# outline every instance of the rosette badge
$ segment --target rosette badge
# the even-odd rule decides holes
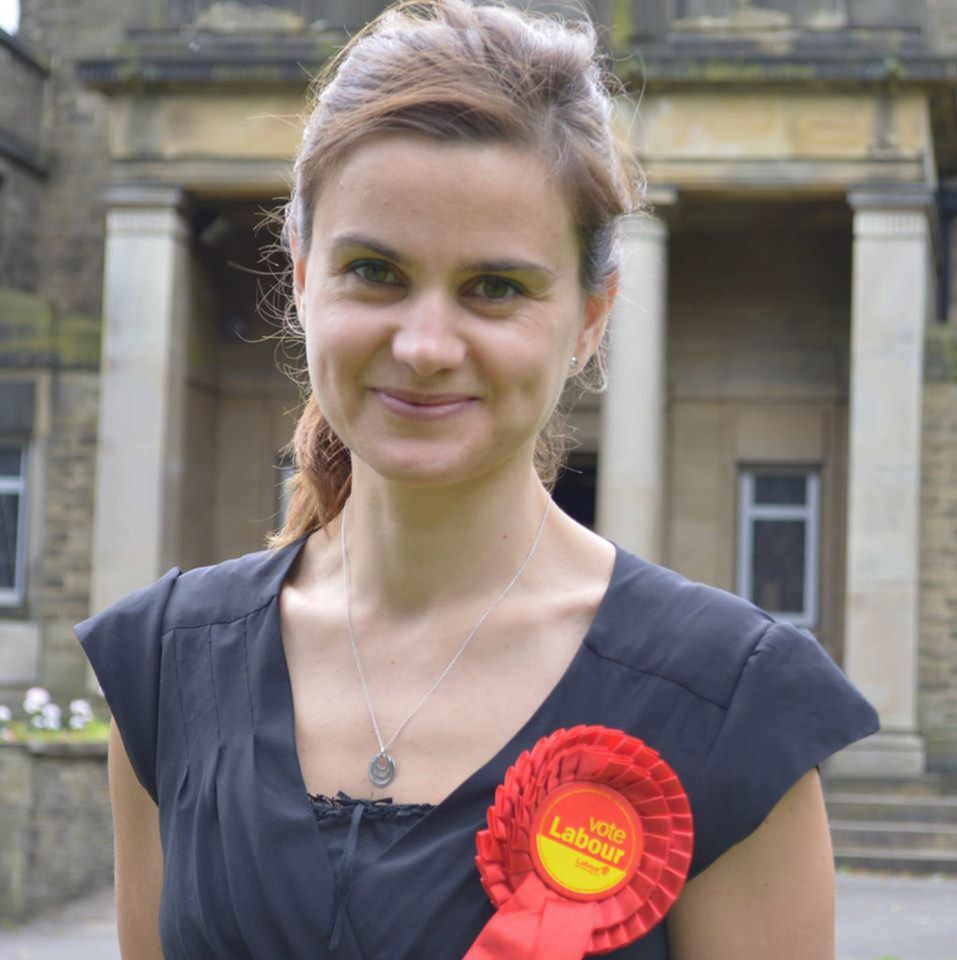
[[[676,774],[654,749],[621,731],[600,726],[582,726],[554,731],[520,756],[508,771],[488,812],[488,827],[477,834],[477,863],[482,883],[497,911],[466,955],[467,960],[576,960],[588,954],[605,954],[641,938],[661,921],[683,888],[692,857],[693,829],[689,801]]]

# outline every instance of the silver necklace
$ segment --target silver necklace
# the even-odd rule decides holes
[[[341,541],[345,590],[347,622],[352,649],[361,685],[379,748],[378,753],[373,756],[368,767],[368,777],[373,786],[383,787],[391,783],[396,774],[396,763],[388,750],[408,723],[443,681],[465,650],[474,635],[487,617],[501,601],[516,582],[531,558],[538,544],[552,500],[550,495],[535,538],[529,552],[519,569],[500,596],[484,614],[463,642],[448,664],[425,694],[409,713],[387,742],[383,740],[372,703],[361,662],[351,620],[349,598],[349,575],[345,541],[346,511],[351,495],[343,507],[343,521],[341,527]]]

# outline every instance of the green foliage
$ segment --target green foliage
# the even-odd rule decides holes
[[[54,730],[37,728],[22,720],[12,721],[4,726],[5,735],[1,738],[6,742],[19,743],[30,741],[55,742],[108,742],[110,721],[101,719],[93,719],[80,730],[66,729]]]

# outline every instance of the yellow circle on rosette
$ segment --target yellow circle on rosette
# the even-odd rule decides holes
[[[631,880],[640,861],[644,846],[643,830],[633,806],[618,792],[597,782],[569,782],[550,792],[536,810],[531,823],[531,852],[536,871],[544,882],[561,894],[577,900],[598,900],[614,894]]]

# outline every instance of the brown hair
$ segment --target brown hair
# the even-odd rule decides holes
[[[618,223],[621,216],[641,209],[644,183],[640,166],[612,131],[614,103],[607,87],[616,82],[599,67],[595,29],[587,19],[571,22],[485,3],[476,6],[466,0],[406,0],[390,7],[349,40],[313,81],[301,145],[293,169],[293,188],[282,215],[281,245],[292,256],[291,236],[295,234],[299,258],[307,255],[311,244],[314,204],[333,167],[362,142],[383,133],[414,132],[441,141],[505,144],[532,148],[548,159],[567,199],[579,231],[581,288],[587,293],[598,292],[619,266]],[[267,537],[268,548],[277,549],[329,522],[339,513],[351,489],[351,456],[308,392],[292,438],[283,451],[292,455],[295,471],[287,481],[288,507],[283,528]],[[559,403],[537,438],[533,466],[550,493],[567,458],[567,413]],[[607,328],[601,345],[576,378],[582,392],[601,393],[606,387]],[[288,297],[283,324],[296,340],[304,337]]]

